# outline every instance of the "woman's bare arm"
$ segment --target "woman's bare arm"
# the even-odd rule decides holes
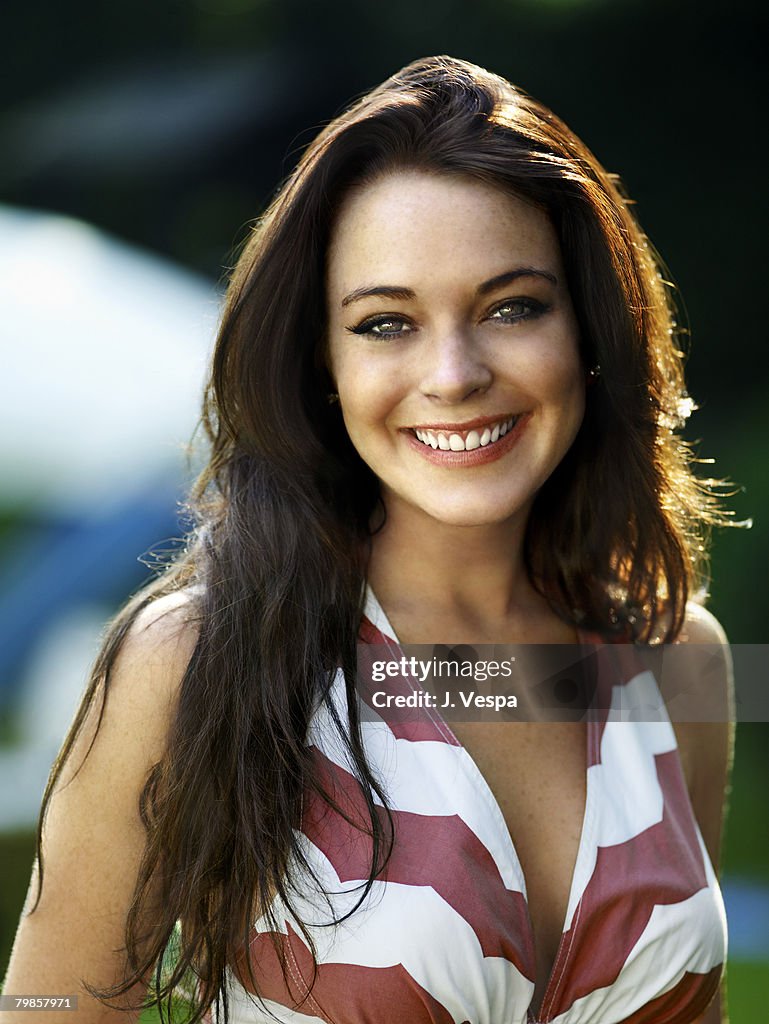
[[[731,658],[726,636],[720,624],[710,612],[696,604],[689,604],[681,642],[698,645],[708,656],[694,655],[690,663],[693,669],[707,661],[708,672],[700,674],[694,671],[691,678],[685,681],[691,696],[692,718],[696,718],[698,709],[703,709],[702,717],[714,719],[707,721],[682,721],[674,723],[693,809],[714,869],[719,873],[726,804],[733,758],[734,736],[734,685]],[[692,1024],[727,1024],[728,1019],[722,985],[720,992],[705,1012]]]
[[[186,622],[186,599],[179,594],[160,599],[142,611],[128,633],[114,666],[103,720],[92,749],[80,770],[76,771],[93,737],[99,709],[95,701],[50,802],[43,837],[44,874],[42,896],[35,912],[28,913],[38,887],[35,871],[16,937],[4,986],[5,995],[78,995],[78,1011],[46,1011],[46,1024],[127,1024],[137,1016],[106,1007],[83,990],[81,978],[101,988],[122,979],[125,922],[146,840],[139,814],[139,796],[152,767],[162,756],[180,682],[195,646],[196,630]],[[2,1024],[30,1024],[29,1011],[3,1012]],[[133,1001],[144,993],[134,992]]]

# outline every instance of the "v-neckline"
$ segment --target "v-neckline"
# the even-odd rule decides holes
[[[527,1024],[542,1024],[553,1007],[557,993],[564,976],[566,964],[573,944],[573,934],[567,943],[567,933],[573,926],[577,907],[572,911],[575,886],[586,848],[586,842],[592,829],[594,813],[589,782],[589,770],[594,744],[599,742],[598,727],[594,715],[587,714],[586,738],[584,754],[585,798],[579,841],[570,881],[565,912],[555,956],[545,985],[537,1017],[530,1004],[527,1010]],[[536,968],[536,946],[525,875],[510,831],[498,800],[472,755],[456,736],[438,708],[426,710],[442,731],[464,755],[464,764],[486,798],[486,803],[491,809],[501,833],[516,876],[520,879],[534,961],[532,1000],[537,987]],[[371,623],[400,648],[401,644],[388,618],[371,587],[367,585],[364,613]],[[587,644],[591,642],[587,634],[577,628],[580,644]]]

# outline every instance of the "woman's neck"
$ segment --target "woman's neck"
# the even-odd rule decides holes
[[[398,635],[411,642],[442,642],[448,636],[455,642],[492,642],[516,639],[552,627],[553,611],[531,584],[523,558],[526,517],[486,526],[460,527],[418,516],[394,513],[373,538],[368,573],[369,582]]]

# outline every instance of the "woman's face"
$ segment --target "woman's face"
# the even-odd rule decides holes
[[[346,196],[334,225],[327,259],[328,365],[337,390],[347,432],[361,457],[379,478],[388,516],[405,513],[462,526],[498,523],[527,513],[535,495],[571,446],[583,418],[585,379],[578,352],[578,329],[564,274],[558,240],[548,217],[535,206],[471,178],[402,170]]]

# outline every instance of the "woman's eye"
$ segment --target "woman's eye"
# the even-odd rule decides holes
[[[537,316],[546,311],[548,307],[544,304],[534,299],[523,298],[512,300],[507,300],[496,307],[487,319],[511,323],[517,322]]]
[[[378,339],[392,339],[408,333],[411,329],[406,321],[400,318],[392,316],[382,316],[369,319],[354,327],[348,327],[347,330],[359,335],[366,335]]]

